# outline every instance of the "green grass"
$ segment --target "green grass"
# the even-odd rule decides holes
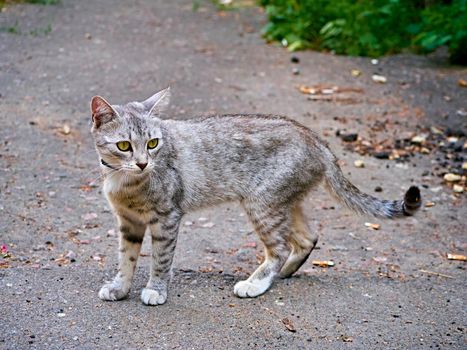
[[[52,25],[49,23],[46,27],[42,28],[37,28],[33,29],[28,32],[21,30],[20,25],[17,20],[14,25],[8,26],[0,27],[0,32],[4,32],[12,34],[23,35],[30,35],[35,37],[48,35],[52,30]],[[61,0],[0,0],[0,9],[8,5],[16,4],[21,3],[27,3],[41,5],[54,5],[58,4]]]
[[[41,28],[37,28],[27,31],[22,30],[18,21],[16,21],[14,25],[2,27],[0,27],[0,32],[4,32],[17,35],[29,35],[35,37],[47,36],[52,30],[52,26],[50,23],[45,27]]]
[[[267,40],[280,42],[292,51],[308,48],[332,51],[338,54],[368,56],[375,57],[407,50],[423,53],[431,52],[443,45],[449,46],[452,62],[456,63],[467,64],[467,0],[316,0],[259,0],[259,4],[264,7],[268,21],[262,32]]]
[[[33,4],[46,5],[54,5],[58,4],[60,0],[25,0],[25,2]]]
[[[6,6],[7,5],[18,3],[27,3],[41,5],[55,5],[59,3],[61,1],[59,0],[0,0],[0,9]]]
[[[16,21],[14,25],[10,26],[2,27],[0,27],[0,32],[4,32],[12,34],[21,34],[18,21]]]

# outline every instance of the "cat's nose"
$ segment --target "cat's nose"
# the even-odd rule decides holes
[[[148,163],[136,163],[137,166],[142,170],[144,170]]]

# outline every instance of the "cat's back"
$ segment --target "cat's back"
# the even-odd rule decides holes
[[[309,129],[295,121],[282,116],[264,115],[232,114],[234,115],[220,115],[196,118],[182,121],[166,120],[165,126],[180,162],[190,163],[194,168],[199,166],[204,169],[221,169],[228,170],[233,168],[247,173],[256,172],[260,168],[271,168],[281,164],[292,168],[299,163],[308,163],[310,159],[320,160],[320,147],[324,144],[316,134]]]
[[[213,141],[218,146],[224,144],[231,145],[232,142],[238,141],[242,141],[247,144],[261,146],[268,146],[269,141],[275,144],[276,146],[282,143],[290,145],[296,142],[304,146],[313,146],[322,141],[315,133],[306,127],[290,118],[284,116],[260,114],[228,114],[224,115],[218,115],[199,117],[182,121],[170,120],[165,121],[169,131],[173,133],[176,138],[181,138],[185,139],[196,134],[195,140],[201,141],[205,144]]]

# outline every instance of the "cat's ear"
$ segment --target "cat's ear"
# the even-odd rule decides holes
[[[107,101],[103,98],[99,96],[94,96],[91,101],[91,107],[93,127],[97,129],[103,124],[108,122],[117,117],[117,113]]]
[[[171,93],[170,91],[170,87],[167,88],[158,92],[144,101],[142,103],[149,112],[149,116],[158,116],[164,112],[167,108],[170,102],[170,97]]]

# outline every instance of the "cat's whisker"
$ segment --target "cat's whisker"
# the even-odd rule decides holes
[[[101,171],[101,167],[100,166],[96,166],[98,167],[95,167],[90,170],[85,174],[81,177],[84,178],[86,178],[88,176],[92,173],[94,172]]]
[[[102,173],[98,176],[98,177],[87,182],[90,184],[93,184],[98,182],[104,179],[105,179],[106,174]]]
[[[102,166],[98,165],[100,166],[97,166],[88,171],[88,172],[81,177],[86,178],[90,173],[98,171],[102,171]],[[119,167],[119,165],[111,165],[111,166],[116,169],[110,169],[113,170],[117,170]]]
[[[110,178],[121,170],[122,169],[109,169],[108,171],[104,172],[103,172],[96,178],[88,182],[91,183],[95,183],[106,178],[110,179]]]

